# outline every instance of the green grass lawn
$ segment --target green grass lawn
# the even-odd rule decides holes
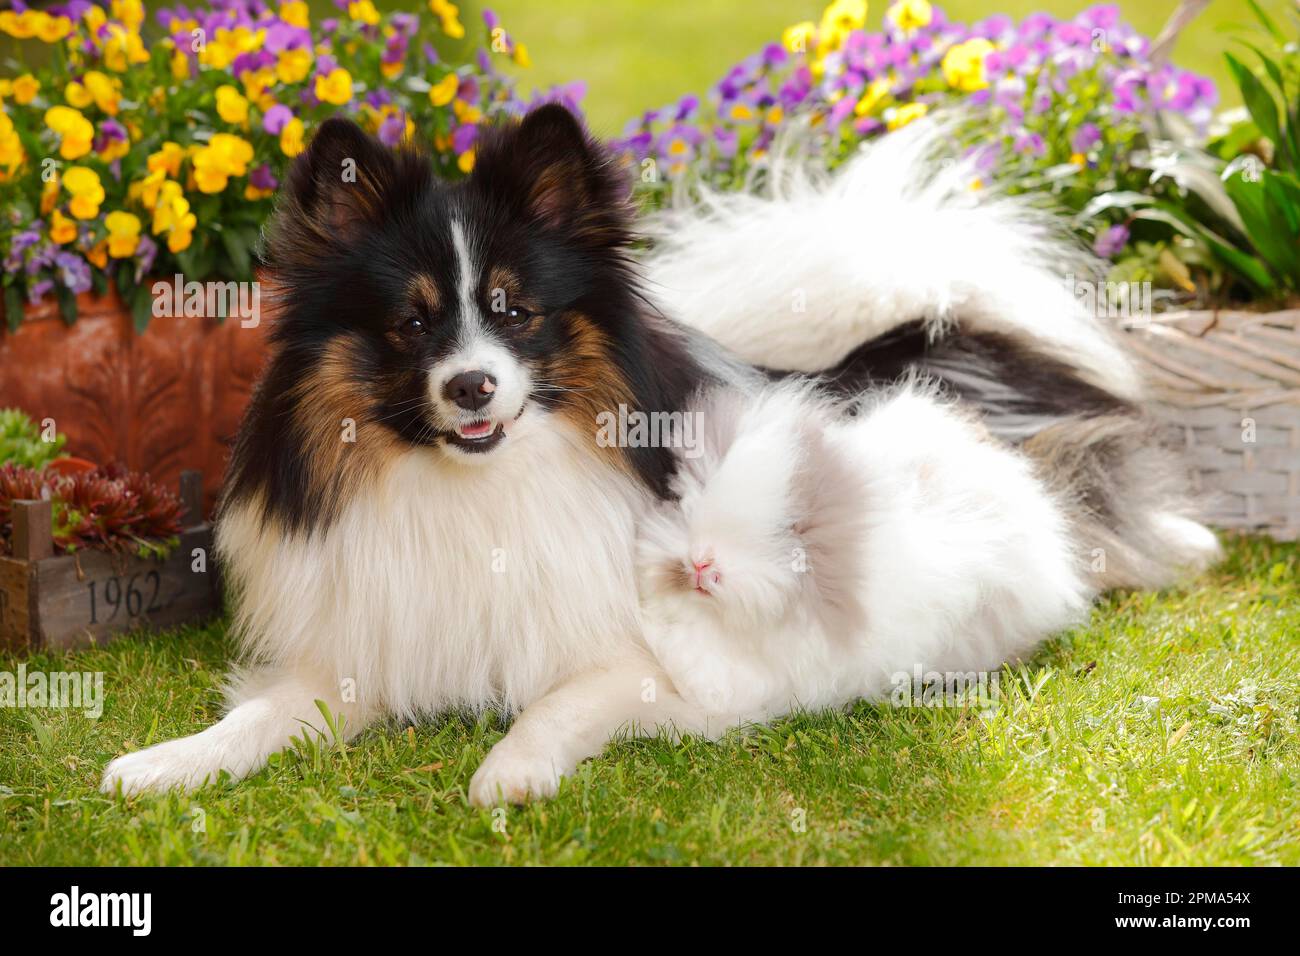
[[[991,711],[856,706],[850,713],[801,716],[716,744],[657,740],[620,742],[581,768],[553,802],[494,813],[470,808],[464,796],[471,774],[502,730],[499,720],[451,717],[425,726],[372,728],[346,749],[305,744],[251,779],[191,795],[118,799],[97,793],[100,772],[113,755],[208,726],[219,714],[219,685],[230,654],[223,627],[120,640],[109,647],[67,656],[41,655],[26,661],[29,669],[103,670],[107,703],[99,721],[70,711],[0,709],[0,864],[250,864],[590,863],[613,864],[1300,864],[1300,548],[1259,540],[1235,541],[1223,566],[1182,592],[1119,595],[1097,609],[1089,626],[1051,644],[1023,671],[1002,673],[1001,702]],[[14,671],[19,660],[0,656],[0,670]]]

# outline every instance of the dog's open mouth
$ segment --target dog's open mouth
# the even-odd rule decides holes
[[[504,423],[494,423],[489,420],[460,426],[453,432],[447,435],[448,442],[463,450],[475,453],[487,451],[497,446],[505,437]]]

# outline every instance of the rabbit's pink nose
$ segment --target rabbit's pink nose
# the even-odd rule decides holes
[[[693,561],[693,566],[695,570],[694,579],[694,586],[697,591],[708,594],[710,587],[715,587],[720,583],[721,577],[719,572],[712,570],[712,561],[705,560],[703,561]]]

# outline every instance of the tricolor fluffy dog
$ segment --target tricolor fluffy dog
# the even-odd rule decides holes
[[[1181,504],[1152,473],[1165,467],[1144,437],[1136,375],[1102,329],[1059,289],[1061,246],[1037,219],[1007,199],[971,204],[965,191],[927,173],[917,136],[860,157],[830,184],[792,180],[772,195],[720,200],[665,219],[657,253],[637,267],[624,176],[564,109],[551,105],[485,135],[469,180],[445,185],[418,152],[387,150],[343,119],[325,123],[291,172],[267,237],[266,262],[279,296],[272,357],[239,433],[218,521],[218,546],[245,655],[222,720],[204,732],[116,758],[103,785],[134,793],[251,774],[318,718],[317,699],[343,715],[349,735],[380,719],[500,707],[515,721],[473,776],[468,797],[478,805],[554,794],[561,778],[620,731],[721,733],[734,717],[681,694],[647,644],[637,584],[636,534],[653,510],[676,497],[683,457],[674,447],[604,447],[596,423],[602,412],[706,412],[719,390],[743,402],[790,373],[828,373],[804,388],[845,396],[905,377],[922,380],[1034,462],[1033,473],[1070,515],[1071,551],[1109,548],[1110,585],[1157,584],[1214,553],[1212,535],[1174,513]],[[797,437],[768,432],[774,459]],[[792,315],[791,294],[805,289],[806,311]]]

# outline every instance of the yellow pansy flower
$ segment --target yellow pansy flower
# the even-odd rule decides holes
[[[171,73],[173,78],[177,80],[185,80],[189,78],[190,74],[190,63],[188,55],[178,47],[172,54],[171,59]]]
[[[465,30],[459,19],[459,10],[456,5],[445,0],[429,0],[429,7],[432,13],[439,18],[441,27],[444,34],[453,39],[464,38]]]
[[[429,91],[429,99],[433,106],[438,107],[445,106],[452,101],[459,87],[459,77],[454,73],[449,73],[440,81],[432,85]]]
[[[10,10],[0,12],[0,31],[19,39],[27,39],[33,37],[36,31],[36,22],[35,11],[26,11],[20,14]]]
[[[10,178],[21,168],[25,161],[26,155],[19,136],[6,115],[0,111],[0,181],[4,181]]]
[[[129,154],[130,150],[130,143],[128,139],[118,139],[105,136],[103,148],[96,153],[103,162],[110,163]]]
[[[217,112],[225,122],[236,125],[242,125],[247,121],[249,108],[248,100],[232,85],[227,84],[218,87],[215,94]]]
[[[357,0],[348,4],[347,11],[350,19],[373,26],[379,23],[382,18],[371,0]]]
[[[463,173],[467,174],[471,172],[474,166],[475,160],[475,150],[471,148],[459,156],[457,160],[457,166]]]
[[[970,92],[986,88],[989,84],[984,72],[984,63],[987,56],[995,49],[989,40],[977,37],[951,47],[945,53],[941,63],[941,67],[945,80],[950,86],[965,92]]]
[[[102,240],[91,249],[85,253],[86,259],[101,270],[107,268],[107,254],[108,240]]]
[[[887,110],[886,125],[889,130],[896,130],[924,116],[929,111],[926,103],[910,103],[901,106],[891,112]]]
[[[156,207],[160,191],[167,180],[167,173],[165,169],[159,168],[147,174],[145,178],[131,184],[128,191],[128,198],[137,201],[147,209],[151,211]]]
[[[452,104],[454,114],[457,120],[461,123],[473,124],[479,122],[482,118],[482,114],[479,109],[458,99]]]
[[[868,5],[866,0],[834,0],[824,10],[817,32],[818,38],[818,53],[822,54],[839,49],[850,32],[864,28]]]
[[[116,115],[119,109],[120,97],[118,83],[100,71],[88,71],[83,78],[84,86],[98,108],[109,115]]]
[[[195,151],[192,162],[195,181],[200,192],[211,194],[218,193],[225,189],[231,176],[243,176],[246,172],[248,163],[253,159],[254,153],[252,145],[239,137],[229,134],[218,133],[212,136],[207,146]]]
[[[816,25],[810,21],[805,21],[786,28],[782,35],[782,44],[789,52],[798,54],[807,52],[812,38],[816,31]]]
[[[71,81],[65,87],[64,94],[66,102],[77,109],[83,109],[89,107],[95,100],[89,91],[81,82]]]
[[[854,108],[854,114],[860,117],[869,114],[891,90],[892,83],[888,77],[880,77],[873,81],[866,89]]]
[[[134,31],[138,31],[145,19],[145,13],[142,0],[112,0],[111,7],[112,17]]]
[[[53,16],[46,14],[42,14],[35,20],[35,33],[39,39],[48,44],[58,43],[68,37],[73,32],[73,23],[66,15]]]
[[[149,155],[147,159],[147,168],[151,171],[163,170],[169,176],[173,178],[179,177],[181,164],[185,155],[185,150],[177,143],[170,141],[165,141],[159,150]]]
[[[317,75],[314,89],[316,97],[321,101],[335,105],[343,105],[351,101],[353,90],[352,77],[346,69],[339,67],[334,69],[327,75]]]
[[[178,182],[168,181],[162,185],[154,211],[152,231],[155,236],[167,232],[169,250],[174,253],[182,251],[190,245],[192,240],[192,232],[197,223],[196,217],[190,210],[190,206]]]
[[[927,0],[898,0],[886,11],[886,17],[905,32],[925,27],[931,22],[933,15],[932,5]]]
[[[49,215],[56,206],[60,190],[60,183],[57,175],[43,184],[40,205],[42,215]]]
[[[275,73],[268,69],[261,69],[254,71],[245,71],[239,75],[244,85],[244,94],[251,103],[260,101],[269,87],[275,83]]]
[[[304,148],[303,139],[304,128],[301,120],[295,117],[287,122],[280,133],[280,146],[283,153],[288,157],[293,158],[300,154]]]
[[[97,5],[91,5],[82,13],[82,18],[87,28],[88,35],[93,39],[97,38],[100,27],[104,26],[107,22],[107,14],[103,8]]]
[[[103,45],[103,57],[105,65],[111,70],[118,73],[125,72],[130,66],[149,62],[150,55],[138,33],[129,31],[112,23],[109,27],[109,36]]]
[[[310,71],[313,61],[313,54],[310,49],[301,48],[282,51],[276,65],[276,74],[280,82],[288,84],[300,82],[305,79]]]
[[[64,216],[58,209],[54,209],[51,215],[49,235],[50,239],[57,244],[64,245],[76,239],[77,235],[77,227],[75,221]]]
[[[21,76],[12,81],[12,94],[16,103],[23,105],[30,104],[41,88],[41,84],[32,74],[28,73]]]
[[[265,38],[265,30],[254,31],[243,26],[232,29],[218,28],[213,37],[199,54],[200,62],[216,69],[226,69],[235,58],[244,53],[253,52],[261,48]]]
[[[282,21],[296,27],[303,28],[309,28],[309,8],[307,3],[300,0],[292,0],[292,2],[281,3],[279,7],[279,16]]]
[[[86,167],[72,166],[63,175],[62,187],[73,197],[68,207],[75,218],[85,220],[95,218],[98,214],[99,207],[106,196],[97,172]]]
[[[104,223],[108,233],[108,254],[113,258],[127,258],[134,255],[138,246],[141,223],[138,217],[130,213],[118,210],[110,213],[105,217]]]
[[[385,77],[391,79],[397,77],[403,72],[404,64],[400,61],[394,62],[381,62],[380,67],[381,74]]]
[[[513,59],[520,67],[527,68],[531,66],[531,60],[525,44],[516,41],[512,55]]]
[[[64,159],[73,160],[85,155],[91,151],[94,133],[94,127],[78,110],[63,106],[54,106],[47,110],[44,116],[45,125],[61,136],[60,154]]]

